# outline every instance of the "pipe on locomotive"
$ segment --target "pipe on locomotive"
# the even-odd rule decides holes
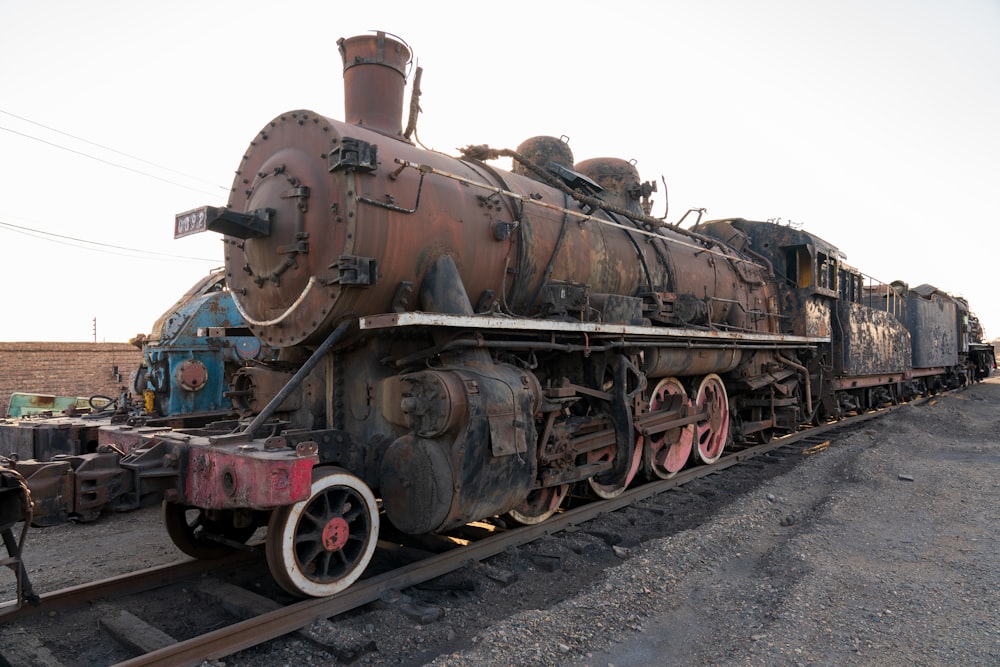
[[[313,353],[295,374],[269,402],[261,411],[240,433],[249,437],[253,437],[255,432],[273,415],[281,404],[296,391],[303,381],[323,358],[341,339],[346,334],[351,322],[343,321]]]

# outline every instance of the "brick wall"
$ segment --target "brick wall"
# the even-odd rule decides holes
[[[0,342],[0,417],[6,416],[11,393],[20,392],[89,397],[96,394],[117,396],[121,386],[128,384],[130,374],[142,360],[142,350],[125,343]],[[121,376],[121,383],[112,374],[116,365]]]

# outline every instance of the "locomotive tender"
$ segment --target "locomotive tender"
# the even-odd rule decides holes
[[[698,224],[690,231],[649,216],[653,183],[642,183],[632,163],[612,157],[575,162],[565,140],[537,136],[511,152],[470,145],[459,158],[421,149],[411,139],[417,100],[407,129],[401,124],[410,51],[401,41],[381,33],[339,40],[345,83],[345,121],[302,110],[282,114],[263,127],[241,160],[226,207],[205,207],[177,215],[175,236],[211,230],[225,235],[226,278],[243,321],[263,345],[279,351],[277,362],[239,370],[232,389],[244,405],[244,419],[157,434],[151,442],[174,477],[162,507],[165,526],[178,548],[197,557],[218,557],[267,522],[266,555],[275,580],[293,594],[320,596],[337,593],[360,577],[372,557],[382,521],[410,534],[445,531],[495,514],[525,524],[544,522],[570,493],[609,498],[621,493],[639,476],[668,478],[690,463],[714,463],[728,442],[767,438],[808,422],[901,399],[934,381],[966,383],[968,347],[931,368],[914,367],[910,333],[896,311],[900,289],[871,285],[843,262],[836,248],[804,232],[776,224],[731,220]],[[486,163],[499,156],[513,158],[510,172]],[[957,343],[963,320],[957,314],[951,322]]]

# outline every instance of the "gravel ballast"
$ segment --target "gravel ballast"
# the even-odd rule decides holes
[[[554,665],[630,667],[644,665],[1000,665],[1000,539],[1000,377],[919,406],[909,406],[814,454],[793,470],[733,503],[704,526],[647,544],[585,592],[550,609],[521,613],[488,629],[471,649],[438,658],[433,665]]]
[[[534,551],[568,554],[555,572],[532,566],[531,551],[502,556],[458,574],[476,584],[450,604],[444,596],[431,604],[408,589],[331,625],[360,649],[349,657],[295,637],[205,663],[216,667],[325,664],[466,666],[559,665],[566,667],[627,667],[655,665],[1000,665],[1000,539],[1000,376],[987,381],[919,405],[909,405],[805,456],[793,468],[708,509],[692,526],[659,539],[606,544],[584,528],[573,534],[555,534]],[[152,509],[103,517],[95,523],[31,531],[25,555],[35,587],[42,592],[173,560],[179,556]],[[656,499],[657,508],[698,513],[702,509],[668,492]],[[629,532],[628,513],[613,513],[605,522],[619,521],[622,536]],[[617,530],[606,522],[599,531]]]

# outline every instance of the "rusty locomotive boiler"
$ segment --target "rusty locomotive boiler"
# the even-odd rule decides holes
[[[798,295],[776,271],[787,272],[786,259],[801,262],[803,275],[823,266],[813,246],[772,257],[736,224],[710,224],[691,232],[649,215],[654,184],[642,181],[631,162],[611,157],[575,162],[566,140],[537,136],[511,151],[471,145],[458,158],[422,149],[411,138],[418,107],[415,92],[408,126],[401,124],[411,51],[401,41],[379,33],[339,41],[344,70],[346,115],[342,122],[310,111],[292,111],[273,119],[252,141],[238,168],[228,203],[178,214],[175,235],[209,231],[225,235],[226,280],[245,326],[278,357],[237,371],[230,389],[243,419],[157,434],[148,441],[173,481],[163,501],[165,526],[179,549],[198,557],[220,556],[266,523],[267,562],[277,582],[294,594],[322,596],[342,590],[360,577],[372,556],[383,521],[406,533],[442,532],[495,514],[526,525],[546,520],[569,494],[615,497],[638,477],[671,477],[688,464],[715,462],[728,442],[767,438],[835,410],[831,382],[869,369],[831,365],[835,314],[841,294],[835,284]],[[878,340],[908,345],[908,333],[902,329]],[[909,368],[880,381],[884,386],[908,379]],[[489,164],[498,157],[512,159],[511,171]]]

